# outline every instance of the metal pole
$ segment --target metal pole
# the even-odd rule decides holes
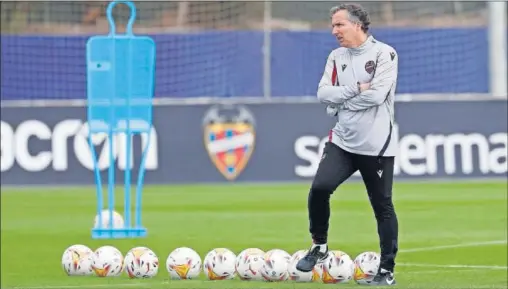
[[[43,22],[44,21],[43,25],[46,27],[49,27],[50,25],[50,4],[48,3],[44,3],[44,18]]]
[[[178,3],[177,22],[177,26],[178,28],[182,28],[187,24],[187,20],[189,8],[189,2],[185,1],[181,1]]]
[[[271,1],[265,0],[264,3],[264,27],[263,32],[264,30],[263,53],[263,91],[265,99],[271,99],[271,28],[272,10]]]
[[[507,80],[508,79],[507,64],[508,58],[507,53],[507,3],[503,1],[499,1],[497,2],[488,2],[489,16],[488,36],[489,42],[489,53],[490,75],[490,93],[495,97],[500,97],[504,98],[508,97]]]

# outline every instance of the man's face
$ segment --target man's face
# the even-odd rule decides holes
[[[350,47],[353,41],[358,37],[358,33],[360,33],[361,29],[360,25],[356,23],[351,22],[349,19],[349,13],[345,10],[341,10],[337,12],[332,16],[332,33],[337,39],[339,43],[342,47]]]

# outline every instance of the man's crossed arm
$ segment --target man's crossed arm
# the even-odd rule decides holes
[[[317,94],[318,100],[323,103],[328,104],[341,104],[345,101],[353,97],[359,93],[357,85],[342,85],[336,86],[336,84],[338,77],[333,54],[333,50],[328,57],[324,72],[322,77],[319,83]]]
[[[331,54],[328,60],[323,76],[320,82],[317,95],[319,100],[323,103],[329,104],[333,106],[337,105],[345,109],[355,111],[367,109],[371,107],[378,106],[384,102],[387,96],[393,88],[397,80],[398,60],[393,50],[383,50],[379,55],[373,80],[369,83],[353,85],[333,86],[332,80],[333,60]]]

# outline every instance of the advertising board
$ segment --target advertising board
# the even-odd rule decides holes
[[[154,122],[147,153],[145,183],[156,184],[219,182],[310,181],[315,173],[329,129],[334,126],[334,119],[326,115],[322,104],[295,104],[277,104],[166,106],[156,106],[154,110]],[[507,103],[503,101],[489,101],[451,102],[401,102],[396,105],[396,121],[394,132],[399,138],[399,151],[396,161],[395,176],[400,179],[419,178],[459,178],[507,177]],[[1,183],[11,185],[74,185],[94,183],[91,152],[86,133],[86,111],[84,107],[34,107],[30,108],[1,108]],[[117,181],[121,182],[126,163],[125,148],[125,137],[118,136],[113,139],[115,146]],[[101,169],[105,177],[109,163],[108,150],[103,146],[108,137],[97,135],[93,140]],[[142,150],[148,139],[147,135],[134,138],[133,155],[133,177],[136,173]]]

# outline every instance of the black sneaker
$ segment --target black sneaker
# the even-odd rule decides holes
[[[396,285],[396,283],[393,272],[386,270],[381,268],[378,272],[377,274],[369,285],[374,286],[391,286]]]
[[[313,249],[311,246],[311,248],[308,252],[303,258],[299,260],[296,266],[296,269],[302,272],[311,272],[317,263],[323,262],[326,258],[328,255],[328,247],[326,247],[326,252],[324,252],[324,253],[320,251],[320,246],[315,246]]]

